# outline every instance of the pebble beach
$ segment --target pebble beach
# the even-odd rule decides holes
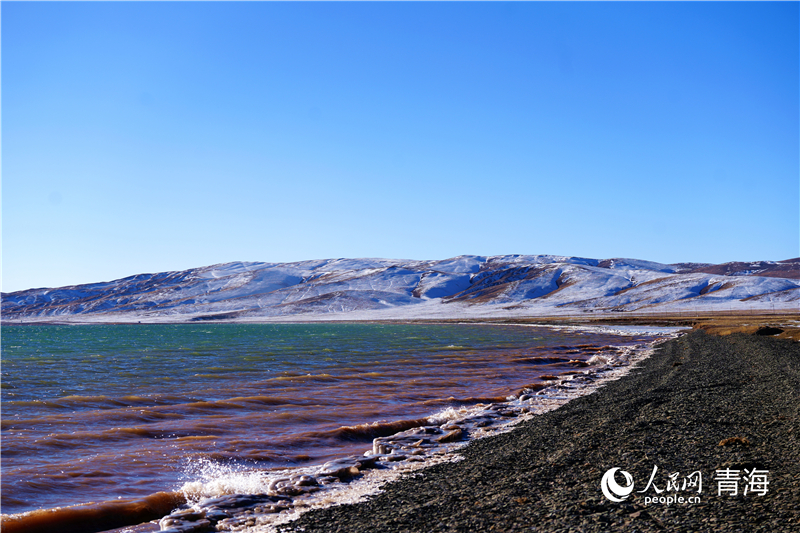
[[[360,503],[313,510],[278,528],[283,532],[399,532],[448,531],[457,532],[510,531],[585,532],[612,530],[643,531],[800,531],[800,344],[785,339],[745,334],[717,336],[695,331],[660,345],[651,356],[622,378],[608,383],[597,391],[521,424],[511,432],[473,442],[459,451],[465,460],[436,465],[385,486],[383,491]],[[605,472],[618,467],[616,485],[626,486],[622,471],[634,482],[629,494],[614,502],[604,496],[600,486]]]

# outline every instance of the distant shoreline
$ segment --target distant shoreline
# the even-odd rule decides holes
[[[711,333],[725,335],[738,332],[751,334],[763,327],[779,327],[784,331],[778,337],[800,341],[800,311],[765,312],[761,309],[750,312],[723,312],[683,313],[636,314],[632,313],[606,314],[599,313],[593,316],[554,316],[459,318],[381,319],[328,318],[313,320],[296,318],[283,320],[240,320],[190,321],[184,320],[166,321],[145,321],[133,320],[95,321],[75,319],[21,320],[2,320],[0,326],[55,326],[78,325],[148,325],[163,324],[167,325],[190,324],[299,324],[326,323],[391,323],[424,324],[481,323],[499,325],[583,326],[635,326],[678,327],[700,329]]]

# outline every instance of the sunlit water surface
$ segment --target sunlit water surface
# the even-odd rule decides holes
[[[633,344],[643,339],[526,327],[475,325],[323,324],[240,325],[230,324],[168,325],[8,326],[2,332],[2,512],[7,514],[36,509],[149,495],[159,491],[174,491],[221,465],[262,469],[314,464],[367,449],[372,438],[365,425],[428,416],[449,407],[502,400],[542,376],[571,369],[565,362],[582,354],[564,350],[577,345]]]

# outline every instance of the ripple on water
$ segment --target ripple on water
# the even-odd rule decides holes
[[[580,366],[596,356],[595,367],[621,357],[630,341],[609,335],[588,336],[566,331],[546,335],[534,328],[483,326],[435,326],[340,324],[266,326],[222,324],[200,330],[195,326],[83,326],[47,330],[35,327],[3,329],[4,384],[18,387],[13,398],[3,389],[3,511],[12,512],[174,491],[188,483],[206,483],[185,462],[205,458],[220,467],[271,479],[276,471],[314,468],[336,459],[375,450],[375,441],[431,424],[439,427],[491,405],[506,405],[508,397],[532,396],[543,406],[575,393],[563,379],[594,368]],[[461,428],[464,438],[472,438],[521,414],[507,407],[481,415]],[[424,462],[419,452],[399,462],[397,450],[392,459],[374,461],[387,467],[358,469],[375,473]],[[113,476],[59,476],[64,465],[78,464],[84,472],[113,472]],[[538,395],[549,385],[538,378],[549,373],[562,388]],[[95,358],[89,373],[86,353],[103,355],[109,366]],[[25,350],[38,350],[45,355],[32,359]],[[38,475],[33,486],[24,482]]]

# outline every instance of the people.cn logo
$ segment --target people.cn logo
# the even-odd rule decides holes
[[[607,471],[603,476],[601,482],[601,489],[605,497],[611,501],[616,502],[621,502],[628,498],[632,492],[634,487],[632,475],[625,471],[621,471],[619,468],[615,467]],[[626,486],[619,485],[615,480],[614,475],[619,470],[625,478]]]

